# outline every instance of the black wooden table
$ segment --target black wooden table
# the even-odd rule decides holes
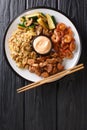
[[[87,130],[87,75],[87,68],[86,70],[87,62],[87,0],[0,0],[0,130]],[[72,20],[80,33],[82,40],[82,48],[81,59],[80,57],[79,63],[84,63],[85,65],[85,69],[81,71],[75,73],[69,76],[67,76],[60,80],[53,83],[48,84],[28,91],[24,93],[18,94],[16,93],[16,89],[20,87],[30,83],[24,79],[23,79],[13,72],[6,61],[4,54],[3,45],[3,39],[5,31],[8,25],[14,17],[18,15],[27,9],[31,8],[32,7],[36,7],[38,6],[51,7],[62,11],[68,15]]]

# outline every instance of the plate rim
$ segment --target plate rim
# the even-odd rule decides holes
[[[15,20],[19,17],[21,16],[19,15],[23,15],[22,14],[35,9],[47,9],[58,12],[65,16],[67,19],[68,17],[68,21],[69,19],[71,23],[72,23],[76,30],[78,34],[80,42],[80,53],[77,61],[76,64],[79,62],[81,56],[82,48],[82,41],[80,33],[78,30],[78,29],[74,23],[73,22],[71,18],[64,12],[58,9],[56,9],[52,7],[51,7],[37,6],[39,7],[34,7],[27,9],[24,11],[20,13],[15,17],[14,17],[8,25],[5,31],[3,39],[3,46],[4,54],[6,61],[10,67],[10,68],[14,73],[15,71],[15,75],[16,74],[23,79],[30,82],[35,82],[37,81],[33,81],[29,79],[29,80],[25,78],[17,72],[14,70],[9,61],[6,54],[5,49],[5,41],[6,35],[10,27]]]

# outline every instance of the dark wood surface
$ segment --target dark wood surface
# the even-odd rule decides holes
[[[87,0],[32,0],[0,0],[0,130],[87,130],[87,67],[86,69],[87,63]],[[68,15],[72,20],[76,26],[80,34],[82,41],[82,50],[81,57],[79,61],[80,64],[81,62],[85,64],[85,69],[82,71],[73,74],[53,83],[47,84],[37,88],[28,91],[24,93],[18,94],[16,93],[16,89],[29,83],[31,83],[20,77],[15,73],[12,70],[9,66],[4,55],[3,44],[3,40],[6,28],[13,18],[27,9],[31,8],[32,7],[37,7],[39,6],[51,7],[57,9],[58,9],[62,11]]]

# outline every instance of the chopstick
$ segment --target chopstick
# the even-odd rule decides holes
[[[74,67],[63,71],[48,77],[43,79],[40,81],[33,83],[29,85],[27,85],[18,89],[17,88],[17,93],[20,93],[30,89],[34,88],[43,84],[52,82],[61,78],[67,75],[71,74],[84,68],[84,65],[82,64],[78,64],[80,65],[74,66]]]

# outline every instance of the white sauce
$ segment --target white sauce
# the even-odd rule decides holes
[[[37,53],[41,54],[45,54],[49,52],[51,48],[51,43],[50,39],[45,36],[39,36],[34,40],[33,45],[34,49],[38,52]]]

